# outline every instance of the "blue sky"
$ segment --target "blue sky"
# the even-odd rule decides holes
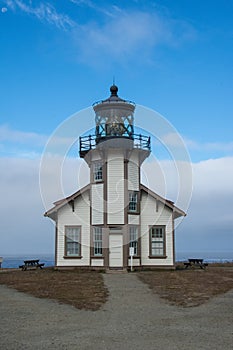
[[[184,140],[190,153],[194,176],[194,193],[187,217],[179,228],[177,234],[177,250],[232,250],[233,222],[231,208],[233,168],[233,102],[232,98],[233,84],[233,28],[232,23],[233,1],[190,0],[136,1],[109,1],[75,0],[53,1],[0,0],[0,39],[1,43],[0,66],[0,137],[1,191],[6,201],[2,205],[2,216],[0,231],[0,253],[18,253],[17,249],[24,253],[53,251],[53,226],[42,217],[43,209],[39,193],[38,178],[40,158],[47,140],[57,127],[72,114],[89,106],[97,100],[107,97],[114,75],[120,96],[157,111],[175,127]],[[67,175],[67,181],[75,182],[75,176]],[[53,200],[57,199],[55,192]]]

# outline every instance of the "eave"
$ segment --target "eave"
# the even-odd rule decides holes
[[[174,205],[174,202],[171,201],[162,197],[142,184],[140,184],[140,190],[145,192],[149,195],[153,197],[155,199],[159,201],[164,205],[171,209],[173,211],[174,215],[174,219],[178,218],[182,216],[186,216],[186,213],[182,210]]]
[[[67,197],[54,202],[54,207],[53,207],[44,213],[45,218],[46,217],[49,217],[54,220],[56,220],[57,211],[67,204],[69,204],[72,208],[73,211],[74,209],[74,200],[82,194],[90,189],[90,184],[87,185],[79,190],[73,194]]]

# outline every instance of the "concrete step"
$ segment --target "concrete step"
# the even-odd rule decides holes
[[[108,268],[107,270],[106,268],[106,273],[111,274],[123,274],[128,273],[128,270],[126,268],[120,269]]]

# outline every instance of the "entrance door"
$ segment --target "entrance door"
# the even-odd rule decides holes
[[[109,240],[109,267],[122,268],[123,266],[123,239],[122,234],[115,234],[117,233],[111,234],[111,232],[110,231]]]

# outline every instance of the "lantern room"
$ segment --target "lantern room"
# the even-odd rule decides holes
[[[119,139],[129,140],[126,147],[143,149],[150,152],[150,137],[135,133],[134,122],[135,103],[123,99],[118,96],[118,88],[115,84],[110,87],[111,94],[109,98],[97,102],[93,104],[93,109],[95,113],[95,134],[80,137],[80,157],[84,158],[89,151],[89,150],[94,149],[103,141],[114,139]],[[114,146],[114,140],[112,144]]]
[[[93,108],[95,112],[96,134],[96,141],[99,142],[107,138],[112,137],[124,137],[133,138],[134,130],[134,119],[133,115],[135,108],[135,104],[129,101],[126,101],[120,98],[117,93],[118,89],[116,85],[112,85],[110,89],[111,95],[108,99],[98,102],[93,105]]]

